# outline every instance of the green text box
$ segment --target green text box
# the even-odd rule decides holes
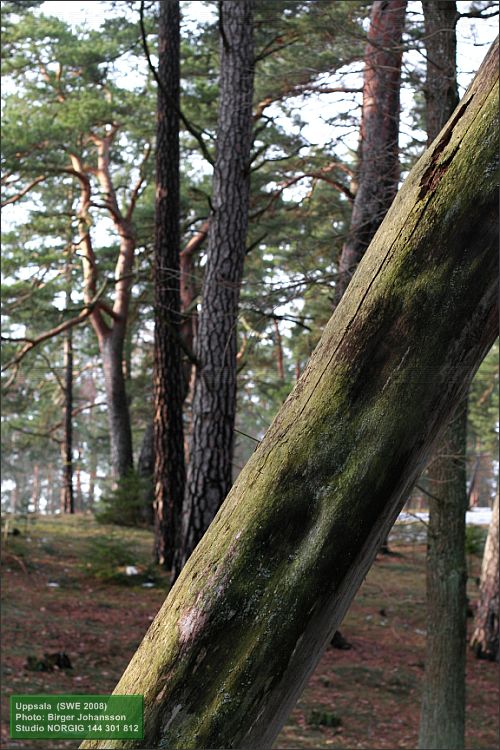
[[[143,739],[143,695],[12,695],[10,699],[10,735],[13,739]]]

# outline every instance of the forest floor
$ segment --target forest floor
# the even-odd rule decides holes
[[[69,518],[41,518],[17,524],[21,534],[4,538],[2,557],[3,598],[2,659],[2,748],[20,748],[78,748],[78,741],[9,740],[9,696],[13,694],[110,693],[164,599],[167,586],[166,578],[148,566],[153,539],[149,531],[97,525],[88,515]],[[420,688],[423,674],[425,647],[425,536],[422,523],[395,525],[389,542],[395,555],[379,555],[342,625],[342,634],[353,645],[350,650],[327,649],[275,745],[279,749],[332,748],[379,750],[417,747]],[[467,750],[492,750],[498,743],[498,664],[476,660],[469,649],[467,660]],[[65,652],[73,668],[33,672],[27,665],[40,667],[46,653]],[[475,602],[480,559],[470,555],[469,598]],[[126,575],[125,565],[135,565],[139,575]]]

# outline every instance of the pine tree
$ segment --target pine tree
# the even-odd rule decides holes
[[[38,235],[46,235],[39,252],[49,252],[60,239],[52,213],[72,184],[78,188],[78,198],[71,210],[75,252],[81,260],[80,307],[76,315],[66,314],[63,323],[34,336],[13,358],[10,364],[15,365],[37,344],[87,320],[91,323],[99,344],[107,398],[112,466],[115,478],[124,477],[133,467],[132,437],[123,363],[134,273],[134,255],[140,238],[134,226],[134,212],[146,181],[151,135],[137,127],[138,114],[149,111],[144,91],[121,88],[115,83],[114,64],[137,40],[136,28],[123,21],[109,20],[101,32],[72,32],[64,22],[24,11],[18,22],[10,28],[5,40],[6,52],[12,51],[4,70],[18,84],[18,91],[6,97],[2,148],[6,173],[4,204],[26,203]],[[114,247],[101,246],[95,235],[95,224],[106,216],[114,233]],[[39,201],[46,211],[33,209],[33,201]],[[29,245],[23,251],[29,254]]]
[[[177,539],[180,535],[180,524],[185,480],[183,420],[184,375],[181,358],[180,334],[181,328],[179,278],[180,230],[179,201],[179,162],[180,12],[178,0],[168,0],[159,4],[159,50],[156,161],[155,269],[154,277],[155,291],[154,434],[155,460],[154,472],[155,544],[155,560],[170,570]]]
[[[253,27],[252,14],[253,0],[243,0],[237,3],[221,3],[220,8],[221,66],[220,97],[216,155],[212,196],[213,211],[208,232],[207,262],[204,279],[196,351],[197,367],[193,407],[191,447],[183,513],[182,544],[175,563],[174,576],[178,573],[211,522],[231,486],[232,480],[236,394],[236,330],[240,289],[246,250],[250,186],[250,151],[252,135],[253,67]]]
[[[441,445],[428,470],[429,490],[429,517],[426,568],[427,594],[427,614],[426,661],[419,731],[419,748],[463,748],[465,727],[466,584],[465,533],[465,514],[467,507],[466,472],[466,450],[467,406],[466,401],[459,406],[450,423]],[[425,89],[427,138],[430,146],[454,111],[458,103],[456,63],[456,30],[457,14],[456,3],[429,2],[423,1],[427,56],[427,71]]]
[[[145,706],[145,736],[136,743],[117,741],[118,746],[165,745],[173,748],[270,747],[327,641],[339,623],[376,554],[378,548],[457,404],[463,400],[472,376],[497,335],[498,223],[495,166],[498,125],[498,45],[494,45],[453,119],[413,169],[382,224],[300,380],[237,481],[216,518],[188,562],[115,690],[118,694],[142,693]],[[106,741],[84,741],[83,748],[105,747]]]

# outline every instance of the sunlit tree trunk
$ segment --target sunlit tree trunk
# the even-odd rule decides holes
[[[90,320],[97,337],[102,361],[107,408],[111,453],[111,470],[115,481],[125,478],[133,469],[132,434],[124,368],[125,342],[130,302],[136,235],[131,219],[137,198],[136,191],[125,214],[121,212],[110,168],[110,152],[119,127],[115,124],[109,126],[105,136],[92,135],[88,137],[96,144],[97,166],[94,171],[102,191],[106,198],[105,205],[109,212],[119,239],[119,253],[115,267],[114,290],[114,302],[112,307],[102,300],[95,302],[95,298],[99,296],[97,266],[91,235],[92,220],[89,211],[92,201],[92,188],[88,173],[88,168],[77,155],[71,154],[72,173],[80,182],[80,203],[77,211],[84,281],[84,301],[93,307]]]
[[[471,379],[498,332],[498,224],[496,176],[498,125],[498,47],[494,47],[460,106],[440,136],[414,167],[369,248],[299,381],[239,477],[215,519],[187,563],[116,688],[116,693],[144,695],[145,739],[113,741],[115,747],[166,747],[186,750],[214,748],[270,748],[286,718],[366,574],[382,541],[442,434],[443,427],[465,395]],[[83,747],[109,748],[109,741],[90,740]]]
[[[17,477],[14,476],[14,485],[11,491],[11,496],[10,509],[13,514],[18,513],[19,501],[19,486],[18,482]]]
[[[471,645],[477,657],[498,661],[499,657],[499,495],[497,487],[490,525],[483,556],[480,587],[480,596],[474,622],[474,629],[471,641]]]
[[[357,266],[396,195],[399,177],[399,152],[398,148],[402,47],[402,38],[407,1],[403,0],[375,0],[372,6],[370,26],[364,60],[365,64],[360,134],[358,181],[348,236],[341,253],[335,293],[335,305],[339,302]]]
[[[274,318],[275,339],[276,355],[277,370],[278,376],[281,382],[285,382],[285,375],[284,364],[283,349],[281,332],[280,332],[278,320]]]
[[[402,42],[407,2],[403,0],[391,0],[387,2],[375,1],[372,6],[367,45],[365,49],[363,95],[358,153],[358,166],[356,172],[356,187],[350,229],[339,260],[339,270],[335,290],[334,303],[336,307],[344,293],[355,270],[387,212],[397,192],[400,170],[398,141],[399,137]],[[387,537],[381,545],[381,552],[389,553]]]

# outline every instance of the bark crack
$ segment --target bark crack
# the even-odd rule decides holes
[[[443,161],[439,162],[440,157],[452,138],[453,132],[456,125],[462,117],[474,97],[474,93],[468,100],[462,103],[437,144],[432,155],[431,160],[420,181],[420,190],[418,198],[421,201],[427,193],[432,192],[445,174],[455,155],[458,149],[458,144],[450,155]]]

